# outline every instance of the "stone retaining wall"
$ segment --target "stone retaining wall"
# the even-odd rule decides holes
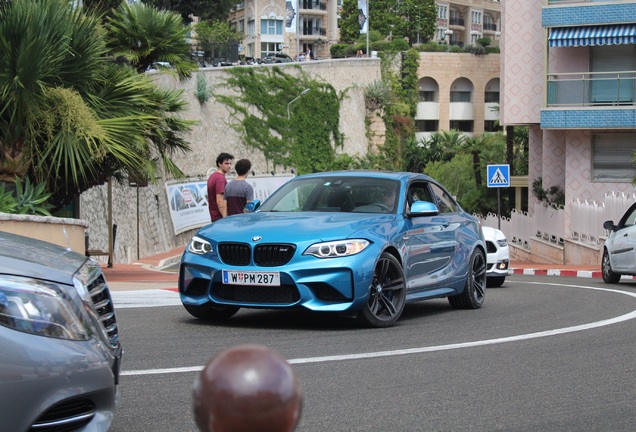
[[[12,233],[53,243],[72,250],[81,254],[85,254],[85,231],[88,223],[83,220],[68,218],[62,218],[28,215],[21,215],[0,213],[0,231]]]

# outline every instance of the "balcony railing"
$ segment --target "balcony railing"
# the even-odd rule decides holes
[[[304,28],[302,31],[302,35],[305,36],[326,36],[326,29],[321,27],[316,27],[312,28]]]
[[[460,26],[464,26],[464,19],[462,18],[452,18],[452,16],[449,20],[449,25]]]
[[[484,23],[483,25],[483,29],[486,31],[497,31],[497,24],[495,23]]]
[[[609,1],[616,3],[632,1],[630,0],[549,0],[548,3],[549,5],[566,4],[586,3],[597,2],[611,2]]]
[[[635,93],[636,71],[624,71],[620,72],[590,72],[547,74],[547,106],[600,106],[635,105],[636,98]]]
[[[301,9],[308,10],[320,10],[325,11],[326,9],[326,4],[327,3],[314,0],[306,0],[301,3]]]

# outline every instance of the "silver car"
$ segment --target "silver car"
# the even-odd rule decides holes
[[[603,281],[606,283],[614,284],[619,282],[622,275],[636,275],[636,204],[633,204],[623,215],[616,225],[611,221],[605,221],[603,227],[607,230],[608,234],[603,249],[602,261],[601,265]]]
[[[115,313],[106,281],[99,265],[82,255],[52,244],[0,231],[0,429],[14,432],[33,431],[107,431],[110,426],[118,398],[118,379],[122,352]]]

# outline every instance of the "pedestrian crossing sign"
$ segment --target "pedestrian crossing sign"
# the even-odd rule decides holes
[[[489,188],[506,187],[510,187],[510,170],[508,164],[501,164],[499,165],[487,165],[487,172],[488,186]]]

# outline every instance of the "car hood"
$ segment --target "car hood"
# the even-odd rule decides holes
[[[361,237],[366,238],[370,236],[385,237],[391,232],[390,226],[395,220],[395,215],[385,215],[358,213],[334,213],[312,212],[295,213],[257,212],[248,214],[237,215],[221,219],[201,229],[198,233],[205,238],[219,242],[227,241],[242,242],[252,242],[254,237],[262,237],[259,241],[263,243],[274,242],[288,242],[301,243],[307,241],[328,241],[349,238]]]
[[[0,274],[30,277],[43,280],[53,281],[61,283],[72,284],[72,277],[87,258],[75,252],[53,244],[0,231]]]

